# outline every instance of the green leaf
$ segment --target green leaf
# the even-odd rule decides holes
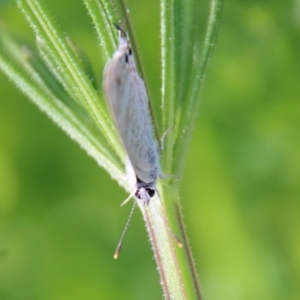
[[[60,100],[55,97],[49,89],[38,80],[34,80],[28,77],[26,70],[22,69],[7,56],[4,53],[0,52],[0,69],[16,84],[18,88],[57,124],[74,140],[91,156],[96,160],[99,165],[107,170],[113,178],[118,177],[120,183],[124,186],[126,186],[126,182],[122,180],[122,170],[118,164],[113,160],[110,153],[104,148],[96,134],[80,119],[79,119],[77,114]]]
[[[192,48],[194,52],[189,55],[194,58],[192,62],[193,67],[190,71],[189,80],[188,78],[189,83],[188,87],[184,89],[187,96],[182,107],[182,113],[180,107],[180,115],[177,135],[176,149],[175,149],[173,170],[176,175],[181,176],[183,171],[186,156],[189,146],[199,109],[201,92],[203,86],[205,74],[214,48],[220,23],[223,3],[223,0],[211,0],[211,7],[202,51],[200,51],[200,42],[194,37],[194,45]]]
[[[51,69],[71,96],[77,102],[85,107],[94,120],[96,124],[116,152],[121,158],[125,155],[115,132],[103,106],[104,101],[100,101],[99,97],[82,68],[79,64],[66,40],[61,32],[54,22],[49,14],[40,1],[18,0],[18,4],[21,10],[24,14],[29,24],[33,29],[36,35],[39,47],[43,49],[42,52]]]

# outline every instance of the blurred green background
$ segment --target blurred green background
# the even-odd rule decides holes
[[[300,299],[300,58],[300,1],[242,1],[225,1],[224,14],[217,44],[208,72],[198,121],[189,153],[181,192],[184,215],[205,299],[210,300],[296,300]],[[140,213],[135,213],[119,261],[114,261],[112,257],[131,205],[120,209],[119,205],[126,195],[108,175],[72,141],[32,104],[0,73],[0,300],[163,299],[155,264]],[[159,107],[159,2],[132,0],[128,2],[148,77],[157,90],[153,99]],[[103,64],[98,54],[98,44],[89,18],[82,3],[78,0],[59,1],[51,0],[47,5],[68,36],[85,50],[90,58],[100,82]],[[0,17],[7,27],[18,36],[34,42],[33,35],[12,1],[0,1]],[[204,1],[199,18],[203,27],[207,19],[208,1]]]

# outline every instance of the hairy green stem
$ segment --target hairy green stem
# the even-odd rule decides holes
[[[144,218],[157,265],[161,283],[164,293],[165,300],[177,299],[175,300],[182,300],[187,299],[186,296],[179,268],[177,258],[175,254],[173,243],[174,242],[163,204],[161,200],[157,195],[150,201],[149,205],[145,205],[137,201],[142,212]]]

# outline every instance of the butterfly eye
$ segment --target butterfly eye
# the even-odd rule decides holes
[[[128,63],[129,59],[128,54],[125,54],[125,62]]]
[[[151,198],[155,195],[155,190],[150,188],[148,188],[146,189],[148,193]]]
[[[130,46],[129,48],[129,54],[131,57],[132,54],[132,50]]]

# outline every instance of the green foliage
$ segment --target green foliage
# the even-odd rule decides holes
[[[300,298],[299,281],[299,195],[299,86],[298,45],[299,25],[297,11],[289,1],[279,5],[274,2],[232,1],[227,3],[219,40],[206,84],[200,113],[181,186],[185,218],[199,271],[205,299],[296,299]],[[0,74],[1,97],[0,106],[0,299],[119,299],[160,299],[161,293],[155,268],[145,235],[144,226],[136,214],[125,242],[122,257],[117,263],[111,258],[129,208],[118,209],[119,204],[125,196],[112,180],[88,158],[33,106]],[[153,20],[159,16],[159,8],[155,2],[128,1],[137,42],[156,115],[160,116],[160,91],[159,28]],[[85,50],[92,63],[100,87],[104,59],[82,4],[76,1],[52,1],[49,8],[73,42]],[[189,48],[190,36],[196,35],[201,48],[208,9],[204,4],[196,8],[177,12],[187,18],[192,10],[199,21],[199,30],[178,36],[177,42],[184,47],[173,54],[182,59],[187,71],[191,68],[193,58],[184,56],[185,47]],[[1,9],[1,16],[16,34],[34,42],[30,32],[15,7],[8,2]],[[87,128],[76,127],[91,132],[89,143],[100,153],[118,166],[112,173],[122,169],[119,158],[99,145],[100,133],[96,131],[97,139],[86,121]],[[36,98],[53,96],[53,110],[57,109],[55,105],[56,95],[64,95],[66,103],[70,100],[66,95],[68,88],[57,85],[56,93],[50,95],[44,87],[35,83]],[[178,82],[189,81],[190,73],[182,74],[175,70]],[[78,112],[77,117],[87,118],[80,110],[72,109],[66,104],[64,112]],[[184,90],[178,92],[178,103],[182,103],[189,93]],[[16,71],[25,72],[25,66],[14,65]],[[30,80],[23,85],[28,88],[35,80]],[[44,70],[44,66],[37,61],[35,66]],[[181,113],[177,112],[174,118],[181,118]],[[164,123],[158,120],[162,132]]]

